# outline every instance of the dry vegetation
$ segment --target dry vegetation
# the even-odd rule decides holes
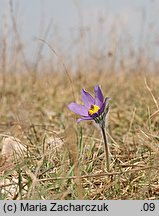
[[[156,75],[152,75],[147,78],[148,82],[146,86],[143,75],[135,74],[98,74],[87,74],[87,79],[82,78],[86,75],[74,75],[72,85],[76,100],[80,102],[80,92],[82,85],[91,91],[96,83],[100,83],[105,94],[111,96],[111,108],[109,118],[109,135],[110,147],[112,155],[111,169],[111,173],[106,173],[103,145],[100,132],[91,122],[84,122],[76,125],[76,116],[67,109],[67,104],[73,100],[72,89],[68,80],[64,75],[50,74],[46,74],[38,77],[35,83],[32,83],[32,79],[20,74],[17,75],[13,74],[7,76],[7,82],[5,88],[5,92],[1,92],[1,105],[0,109],[1,117],[0,129],[2,136],[9,135],[18,138],[27,148],[27,153],[18,159],[5,155],[1,156],[1,181],[11,179],[5,183],[1,184],[1,198],[10,198],[15,199],[19,198],[28,199],[135,199],[158,199],[159,193],[158,165],[159,155],[159,151],[158,147],[159,141],[159,118],[158,111],[157,96],[159,89],[159,80],[156,79]],[[12,191],[9,197],[7,190]]]
[[[21,48],[13,50],[17,52],[16,61],[11,62],[15,67],[11,66],[8,70],[7,51],[7,39],[4,37],[1,51],[2,59],[1,57],[0,110],[0,135],[1,139],[0,170],[0,199],[7,199],[110,199],[159,199],[159,79],[156,65],[149,67],[149,62],[145,61],[143,54],[139,53],[139,56],[130,56],[126,60],[120,61],[116,64],[117,60],[114,53],[110,53],[102,60],[103,65],[100,58],[90,57],[90,61],[83,61],[82,66],[75,61],[71,63],[76,65],[76,73],[71,73],[71,65],[65,65],[65,60],[60,58],[55,52],[52,56],[58,59],[58,66],[54,65],[56,69],[52,69],[49,64],[43,66],[47,70],[38,72],[36,67],[22,67],[20,62],[18,66],[18,56],[23,57],[24,50]],[[106,172],[104,150],[100,131],[94,126],[93,122],[83,122],[79,124],[76,123],[77,116],[67,109],[67,104],[73,101],[81,102],[80,92],[82,87],[91,92],[95,84],[100,84],[105,95],[111,97],[108,130],[108,135],[112,157],[110,174]],[[13,34],[18,35],[17,31],[16,22],[14,22],[13,29]],[[132,63],[133,58],[133,68],[129,66],[129,59]],[[18,38],[16,44],[21,43]],[[94,56],[99,55],[95,51]],[[149,72],[150,67],[153,72]]]

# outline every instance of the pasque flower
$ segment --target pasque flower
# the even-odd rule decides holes
[[[99,85],[98,85],[94,87],[95,97],[94,99],[88,92],[86,92],[83,88],[81,93],[82,97],[82,100],[84,104],[85,105],[76,104],[78,103],[73,102],[68,105],[68,108],[74,112],[82,117],[77,120],[77,122],[79,122],[85,120],[93,120],[98,121],[98,118],[102,116],[106,110],[107,105],[108,107],[108,102],[109,98],[107,97],[104,99],[101,89]]]
[[[99,85],[96,85],[94,88],[95,97],[93,97],[87,92],[83,89],[82,90],[81,94],[84,105],[78,104],[74,102],[70,103],[68,106],[69,109],[82,117],[77,120],[78,123],[85,120],[93,120],[100,126],[103,136],[105,147],[106,158],[107,164],[107,169],[109,172],[109,152],[108,145],[107,136],[105,132],[105,122],[106,116],[109,110],[109,105],[108,100],[111,98],[106,97],[105,100],[103,94]]]

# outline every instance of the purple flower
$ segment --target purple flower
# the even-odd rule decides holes
[[[94,88],[95,98],[94,98],[87,92],[83,89],[82,90],[81,94],[84,105],[81,105],[74,102],[70,103],[68,106],[69,109],[82,117],[77,120],[77,122],[79,122],[85,120],[95,120],[95,122],[99,124],[102,122],[102,124],[105,123],[105,118],[109,108],[108,103],[109,98],[107,96],[104,100],[104,98],[103,94],[99,85],[96,85]]]
[[[99,126],[102,132],[104,143],[105,154],[106,160],[107,171],[109,172],[110,167],[109,162],[109,149],[107,135],[106,131],[105,122],[106,116],[109,110],[109,105],[108,100],[111,98],[106,97],[105,100],[99,85],[96,85],[94,88],[95,97],[94,98],[87,92],[83,89],[81,94],[82,96],[82,100],[84,104],[85,105],[81,105],[74,102],[70,103],[68,106],[69,109],[82,117],[77,120],[77,122],[79,122],[85,120],[94,120]]]

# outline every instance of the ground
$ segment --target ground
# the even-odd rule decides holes
[[[159,199],[159,174],[158,176],[159,159],[159,79],[157,74],[134,72],[130,73],[93,72],[79,72],[75,74],[68,73],[43,73],[33,78],[32,73],[10,73],[6,74],[5,82],[1,83],[0,95],[1,97],[0,116],[1,152],[0,158],[1,162],[0,171],[0,195],[1,199],[95,199],[99,200],[104,199]],[[83,87],[93,94],[93,89],[95,84],[100,84],[104,95],[111,97],[109,117],[107,124],[107,130],[111,155],[111,168],[109,174],[106,169],[103,141],[100,130],[95,125],[92,121],[87,121],[76,124],[78,116],[72,112],[67,108],[67,104],[73,101],[81,103],[81,88]],[[12,140],[16,138],[26,147],[23,156],[14,151],[14,155],[1,154],[4,147],[4,137],[8,137]]]

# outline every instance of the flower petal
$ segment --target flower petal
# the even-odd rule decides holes
[[[101,108],[103,104],[104,103],[100,101],[99,98],[96,97],[95,100],[95,104],[100,108]]]
[[[104,112],[106,105],[105,101],[99,110],[98,113],[98,115],[100,115]]]
[[[88,116],[88,111],[86,107],[82,105],[81,105],[73,102],[69,104],[68,107],[69,109],[77,114],[81,115],[82,116]]]
[[[106,97],[104,101],[106,103],[108,103],[108,100],[112,100],[110,99],[112,98]]]
[[[101,115],[104,111],[107,104],[107,101],[111,99],[108,97],[106,97],[103,104],[102,105],[98,112],[98,115]]]
[[[95,95],[95,99],[99,102],[99,100],[102,104],[104,101],[104,99],[103,94],[99,85],[96,85],[94,88]],[[98,104],[97,103],[97,105],[98,105]]]
[[[83,89],[82,90],[82,94],[81,92],[82,98],[82,100],[85,105],[88,109],[92,106],[90,105],[93,105],[95,102],[94,98],[87,92]]]
[[[77,120],[77,124],[78,123],[85,120],[92,120],[94,119],[90,116],[86,117],[80,118]]]

